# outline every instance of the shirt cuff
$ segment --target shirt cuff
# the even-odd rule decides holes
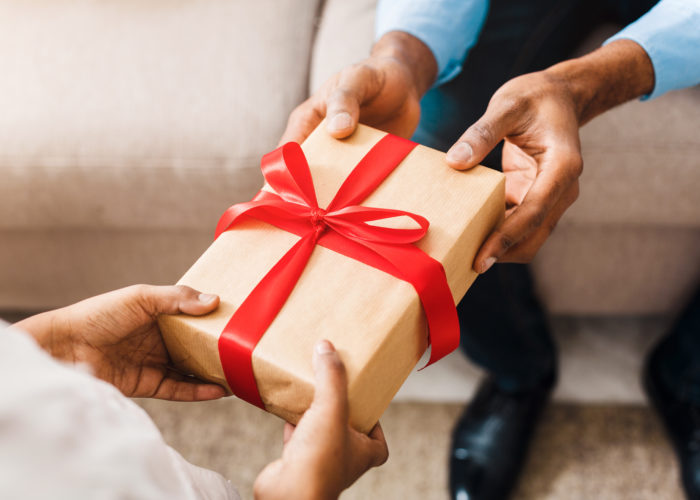
[[[696,27],[700,26],[700,6],[696,3],[673,0],[663,0],[646,14],[606,41],[604,45],[620,39],[626,39],[636,42],[646,51],[652,63],[655,77],[655,86],[651,93],[642,97],[643,100],[657,97],[669,91],[692,86],[700,82],[700,30]]]
[[[384,0],[378,4],[375,28],[375,40],[392,31],[403,31],[421,40],[433,52],[438,68],[437,78],[434,86],[439,86],[453,79],[461,72],[463,63],[469,49],[476,43],[488,11],[488,1],[478,0],[456,2],[444,1],[424,1],[404,2]]]

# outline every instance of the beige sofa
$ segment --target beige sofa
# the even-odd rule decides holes
[[[332,72],[368,53],[371,42],[375,0],[166,0],[137,2],[128,0],[19,0],[0,2],[0,310],[34,311],[62,305],[86,296],[136,282],[173,283],[209,244],[218,217],[230,204],[247,199],[260,185],[258,162],[262,154],[275,147],[289,112]],[[676,310],[700,278],[700,89],[694,88],[644,103],[630,103],[583,128],[585,168],[579,201],[567,214],[534,263],[537,281],[547,307],[555,314],[618,315],[664,314]]]

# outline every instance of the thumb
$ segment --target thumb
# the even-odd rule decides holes
[[[359,121],[360,111],[360,100],[357,93],[349,88],[338,88],[331,93],[326,103],[326,127],[328,132],[335,138],[343,138],[347,137],[353,133]]]
[[[447,153],[446,158],[447,163],[450,167],[460,170],[469,169],[479,164],[498,144],[508,133],[505,113],[496,110],[494,105],[490,104],[485,114],[475,123],[469,127],[466,131],[450,149]]]
[[[314,348],[313,363],[316,383],[312,408],[317,412],[324,415],[328,419],[343,425],[347,424],[348,418],[347,376],[344,365],[333,345],[328,340],[320,340]]]
[[[217,295],[205,294],[186,286],[161,286],[137,285],[126,289],[132,294],[132,299],[136,301],[149,315],[154,316],[161,314],[174,314],[183,313],[193,315],[201,315],[209,313],[218,307],[220,300]]]

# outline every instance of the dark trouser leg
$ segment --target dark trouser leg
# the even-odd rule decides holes
[[[556,352],[544,312],[533,291],[532,280],[527,266],[516,264],[500,264],[479,278],[474,286],[458,307],[461,331],[461,346],[471,360],[488,371],[502,389],[512,391],[535,387],[556,370]]]
[[[670,333],[652,351],[646,363],[643,379],[647,394],[663,423],[679,459],[682,483],[688,500],[700,500],[700,287],[680,316]]]
[[[694,296],[681,314],[674,327],[659,345],[658,362],[657,368],[662,381],[675,396],[679,399],[700,407],[700,289],[699,287]]]
[[[491,95],[506,81],[521,74],[543,69],[566,58],[600,22],[615,21],[626,24],[640,16],[653,5],[655,1],[638,2],[562,0],[538,0],[532,1],[492,0],[489,14],[478,43],[470,52],[460,75],[450,82],[429,92],[422,101],[422,117],[415,139],[419,142],[446,151],[471,123],[475,122],[485,110]],[[458,308],[462,330],[462,347],[470,358],[489,372],[502,389],[513,390],[530,388],[550,375],[556,368],[556,352],[543,311],[534,294],[529,270],[526,266],[513,264],[496,266],[478,279]],[[490,154],[483,163],[493,168],[501,169],[500,147]]]

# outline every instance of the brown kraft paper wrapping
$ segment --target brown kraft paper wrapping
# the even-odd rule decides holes
[[[317,245],[307,266],[289,298],[252,353],[253,370],[266,410],[296,424],[313,399],[314,380],[311,362],[313,345],[320,339],[328,339],[334,344],[347,368],[351,426],[363,432],[370,431],[427,348],[427,327],[418,296],[411,285],[376,269]],[[456,304],[464,295],[476,276],[471,266],[479,246],[504,216],[504,175],[482,166],[463,172],[448,168],[441,152],[419,145],[361,205],[397,209],[421,215],[430,221],[429,233],[416,245],[443,264]],[[215,240],[178,283],[221,296],[220,308],[203,318],[180,315],[160,317],[159,322],[172,362],[191,374],[227,387],[218,352],[218,338],[236,308],[299,237],[262,222],[251,220],[238,224]],[[320,207],[327,206],[348,174],[384,133],[363,125],[348,139],[338,140],[328,135],[323,122],[302,145],[310,167]]]

